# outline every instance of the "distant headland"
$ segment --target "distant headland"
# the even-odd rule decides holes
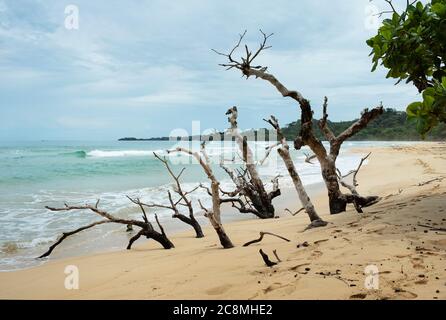
[[[384,113],[360,132],[350,139],[358,141],[362,140],[367,141],[417,141],[421,140],[420,136],[416,129],[416,123],[406,121],[407,116],[405,112],[387,108]],[[158,137],[142,139],[131,137],[122,138],[118,141],[153,141],[204,140],[208,141],[215,140],[225,140],[232,137],[226,137],[224,132],[217,132],[211,135],[202,136],[176,137]],[[424,139],[428,141],[446,141],[446,124],[440,124],[431,131]],[[269,130],[264,128],[255,130],[253,129],[243,131],[243,135],[249,140],[269,140]],[[282,130],[284,135],[289,141],[293,141],[300,131],[300,120],[286,125]],[[335,134],[342,132],[354,123],[357,119],[349,121],[340,121],[336,122],[328,121],[330,126]],[[319,128],[317,120],[313,120],[314,133],[320,140],[325,140],[325,137]]]
[[[164,141],[169,140],[169,137],[161,137],[143,138],[129,137],[126,137],[118,139],[118,141]]]

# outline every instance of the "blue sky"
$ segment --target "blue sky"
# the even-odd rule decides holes
[[[254,79],[245,80],[235,71],[226,71],[217,65],[224,60],[209,49],[228,50],[234,43],[241,31],[248,29],[246,40],[250,46],[257,46],[259,38],[258,28],[275,33],[269,42],[273,46],[257,60],[291,89],[297,89],[310,99],[318,118],[324,94],[328,96],[330,120],[344,120],[356,118],[364,107],[375,107],[381,100],[385,106],[403,110],[407,104],[417,98],[416,88],[405,85],[394,86],[394,80],[385,79],[385,69],[371,74],[369,49],[364,42],[376,31],[366,26],[368,0],[270,1],[174,1],[140,0],[112,1],[0,0],[0,140],[75,139],[111,140],[124,136],[145,137],[167,135],[175,128],[190,130],[192,120],[201,120],[201,128],[223,129],[227,124],[224,114],[229,106],[237,105],[240,111],[239,122],[242,128],[264,127],[263,119],[274,113],[283,124],[295,121],[299,111],[292,100],[283,99],[268,83]],[[79,30],[69,30],[64,27],[65,7],[74,3],[79,9]],[[373,1],[379,9],[387,9],[382,1]]]

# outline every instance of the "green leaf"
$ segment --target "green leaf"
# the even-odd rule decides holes
[[[441,3],[436,3],[432,5],[431,10],[436,14],[439,16],[443,16],[446,15],[446,5],[445,5]]]
[[[387,40],[391,40],[392,36],[392,32],[390,30],[386,29],[384,30],[383,30],[380,32],[385,39]]]
[[[406,111],[408,117],[416,117],[420,108],[422,104],[421,102],[413,102],[407,106]]]
[[[428,97],[432,97],[435,96],[435,88],[431,87],[430,87],[426,89],[425,89],[422,94],[424,100],[425,99]]]
[[[416,5],[416,9],[421,12],[421,10],[422,12],[424,8],[422,3],[419,1],[418,1]]]

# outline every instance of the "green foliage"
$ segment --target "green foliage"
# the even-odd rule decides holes
[[[417,131],[417,127],[415,122],[408,120],[405,112],[387,108],[383,114],[368,124],[369,125],[348,140],[389,141],[413,141],[420,140],[420,136]],[[442,123],[434,128],[426,135],[426,139],[438,141],[446,139],[446,124]],[[282,130],[289,141],[293,141],[300,131],[300,120],[290,124]],[[327,121],[335,135],[340,134],[357,120],[350,121],[335,122]],[[314,120],[313,126],[316,136],[322,140],[326,140],[319,128],[317,124],[317,120]]]
[[[433,0],[424,6],[420,1],[410,5],[401,14],[394,12],[391,18],[385,19],[376,36],[366,41],[372,49],[371,55],[373,64],[372,71],[380,64],[389,70],[386,77],[398,79],[398,83],[403,80],[416,86],[423,95],[423,101],[410,104],[407,109],[408,116],[416,125],[417,130],[423,136],[441,122],[446,122],[446,96],[445,92],[446,82],[446,0]]]
[[[409,120],[416,122],[417,129],[423,136],[433,128],[440,122],[446,122],[446,77],[443,77],[442,83],[436,81],[434,86],[428,88],[423,91],[423,101],[411,103],[407,108],[407,115]]]

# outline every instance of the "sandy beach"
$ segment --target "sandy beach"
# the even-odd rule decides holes
[[[134,249],[51,261],[41,266],[25,270],[0,273],[0,298],[5,299],[446,299],[446,143],[414,143],[414,146],[358,149],[354,151],[363,154],[372,152],[368,163],[361,170],[358,176],[359,184],[358,190],[363,195],[377,195],[383,198],[378,204],[364,209],[365,213],[357,214],[352,205],[348,211],[338,215],[329,215],[325,191],[312,197],[318,212],[329,223],[326,227],[304,231],[309,220],[303,211],[296,216],[283,213],[285,207],[295,211],[301,206],[293,190],[287,190],[275,203],[280,213],[279,219],[238,221],[225,224],[225,229],[237,247],[227,250],[221,249],[215,231],[205,227],[206,238],[194,239],[192,230],[169,236],[176,247],[170,250],[163,250],[156,242],[140,240]],[[66,265],[76,265],[79,271],[79,290],[67,290],[64,286]],[[376,266],[378,287],[372,290],[365,287],[366,266]],[[265,236],[262,242],[242,248],[245,242],[257,238],[260,231],[272,232],[292,240],[288,243],[278,238]],[[282,262],[271,268],[267,267],[258,253],[260,248],[272,258],[275,249]],[[56,250],[64,250],[62,245]]]

